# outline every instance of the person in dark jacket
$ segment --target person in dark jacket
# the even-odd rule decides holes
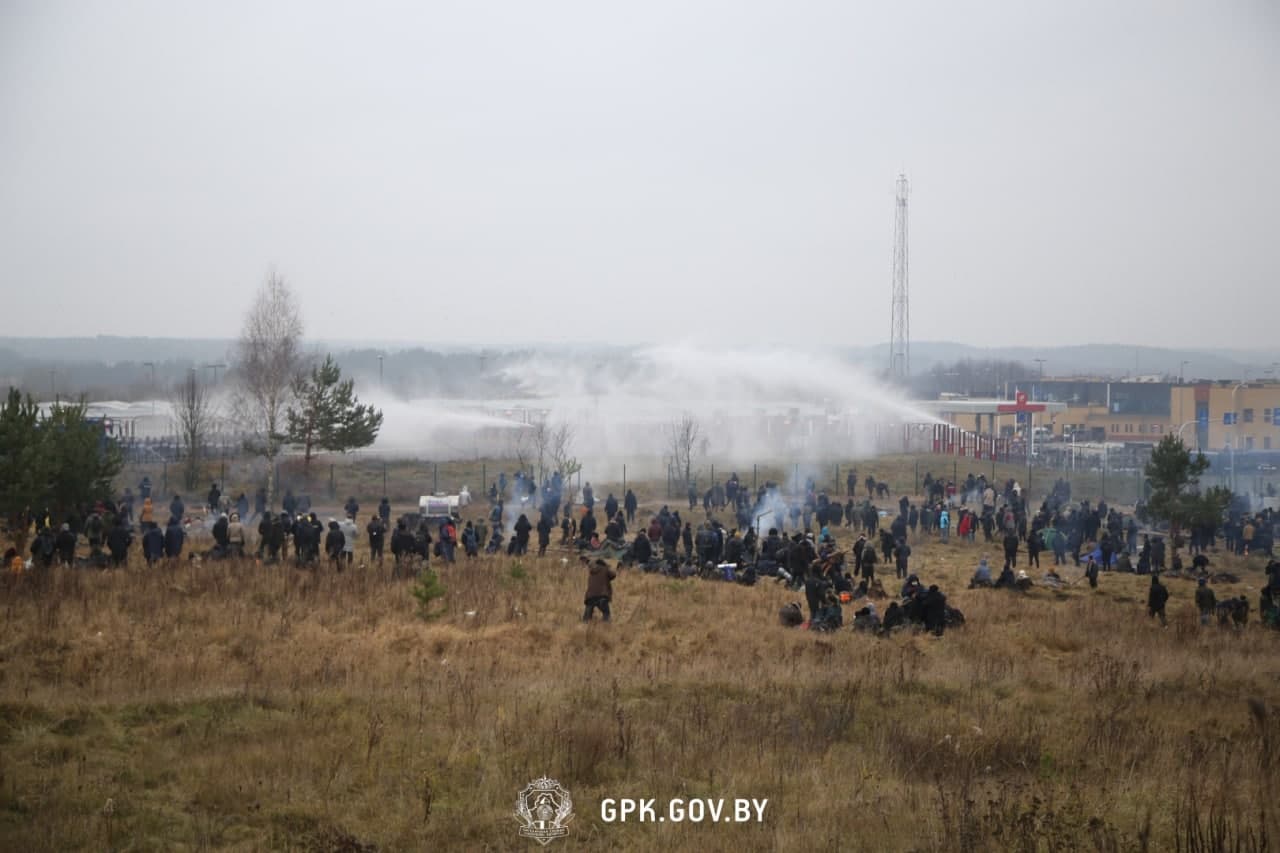
[[[34,538],[30,548],[33,564],[38,567],[45,569],[51,568],[56,555],[56,537],[51,527],[46,525],[41,527],[37,534]]]
[[[218,550],[224,555],[229,551],[229,522],[225,514],[221,514],[214,524],[211,532]]]
[[[345,537],[337,521],[331,518],[328,523],[328,532],[325,539],[325,552],[338,572],[342,572],[343,564],[343,554],[345,546]]]
[[[170,516],[164,535],[164,556],[174,562],[180,557],[185,540],[185,535],[179,516]]]
[[[536,528],[538,536],[538,556],[544,556],[550,543],[551,537],[552,526],[550,518],[547,514],[543,513],[538,523]]]
[[[1032,529],[1026,537],[1026,543],[1028,555],[1028,567],[1033,565],[1040,569],[1039,554],[1043,548],[1040,530]]]
[[[295,557],[295,566],[302,567],[312,562],[312,539],[315,534],[313,527],[305,517],[298,517],[293,526],[293,541]]]
[[[611,618],[612,581],[616,578],[616,574],[609,568],[607,563],[601,559],[597,559],[590,565],[587,589],[584,598],[584,607],[583,622],[591,622],[595,610],[599,608],[604,622],[609,622]]]
[[[1008,531],[1004,537],[1003,542],[1005,561],[1005,568],[1011,569],[1016,568],[1016,564],[1019,541],[1017,534],[1012,531]]]
[[[518,519],[514,527],[515,531],[513,554],[517,556],[527,553],[530,535],[533,526],[529,521],[525,514],[521,514]]]
[[[344,506],[344,512],[348,518],[355,519],[359,510],[359,505],[354,496],[350,496]]]
[[[1160,581],[1158,575],[1152,574],[1148,598],[1148,609],[1149,617],[1158,617],[1162,627],[1167,627],[1165,609],[1169,594],[1168,590]]]
[[[392,511],[388,498],[384,496],[379,503],[378,514],[383,522],[384,528],[389,528]]]
[[[818,620],[819,611],[823,609],[824,602],[827,594],[833,590],[826,570],[827,566],[823,565],[821,570],[809,571],[804,583],[806,602],[809,609],[811,625]]]
[[[874,579],[875,571],[875,566],[878,561],[876,549],[868,542],[863,548],[861,552],[861,572],[862,576],[867,582],[869,586]]]
[[[393,579],[400,576],[402,567],[411,562],[416,551],[416,542],[413,533],[408,530],[406,523],[403,519],[397,522],[396,530],[393,532],[390,545],[393,558]]]
[[[463,533],[460,540],[467,558],[474,558],[478,556],[481,539],[488,530],[481,532],[471,521],[467,521],[464,527]]]
[[[153,565],[164,556],[164,534],[156,524],[149,524],[143,534],[141,542],[144,559],[149,567]]]
[[[637,532],[636,536],[631,545],[630,554],[630,560],[642,566],[649,562],[652,557],[653,552],[652,545],[643,530]]]
[[[924,597],[924,616],[926,629],[933,632],[937,636],[942,636],[945,628],[946,614],[946,597],[936,585],[931,585]]]
[[[1089,555],[1085,570],[1085,575],[1089,582],[1091,588],[1097,588],[1098,584],[1098,578],[1099,568],[1098,564],[1094,559],[1092,555]]]
[[[284,517],[268,514],[263,517],[269,524],[259,548],[264,551],[266,559],[271,564],[277,563],[282,557],[286,534]],[[260,546],[265,545],[264,550]]]
[[[896,577],[900,579],[905,579],[908,574],[908,565],[911,549],[904,538],[899,540],[895,547],[894,554],[896,573]]]
[[[220,506],[221,492],[216,483],[212,483],[207,498],[207,505],[209,512],[217,512]]]
[[[127,560],[128,550],[133,540],[131,531],[124,516],[119,516],[114,527],[107,533],[107,547],[110,554],[112,567],[119,567],[125,564]]]
[[[837,595],[833,589],[827,589],[823,595],[821,605],[813,615],[810,622],[810,630],[821,632],[833,632],[839,630],[843,625],[843,612]]]
[[[628,489],[624,497],[624,508],[628,524],[634,523],[636,513],[638,506],[638,501],[633,491]]]
[[[71,530],[70,524],[64,523],[55,539],[55,548],[58,560],[64,566],[74,566],[77,537]]]
[[[385,524],[380,515],[373,515],[366,526],[366,532],[369,538],[370,560],[382,565],[386,530]]]

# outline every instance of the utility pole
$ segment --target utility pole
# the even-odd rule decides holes
[[[897,180],[893,265],[893,280],[889,375],[891,379],[904,383],[910,375],[909,358],[909,323],[908,205],[909,185],[904,174],[900,174]]]
[[[152,414],[155,414],[155,397],[156,389],[155,385],[156,381],[156,377],[155,372],[156,366],[154,362],[151,361],[143,363],[143,367],[149,367],[151,374],[151,393],[152,399],[151,404]]]
[[[1042,382],[1044,375],[1043,365],[1047,359],[1041,358],[1035,358],[1034,361],[1037,362],[1039,370],[1038,381]]]
[[[216,387],[218,380],[218,370],[226,368],[227,364],[219,363],[215,364],[211,363],[207,363],[201,366],[204,368],[213,370],[213,383]]]
[[[384,383],[383,378],[383,368],[384,356],[380,354],[377,358],[378,358],[379,370],[379,388],[383,387]]]

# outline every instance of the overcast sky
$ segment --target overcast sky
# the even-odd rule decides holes
[[[508,2],[0,2],[0,273],[10,334],[232,336],[268,268],[278,268],[302,295],[311,337],[455,342],[750,340],[873,343],[889,338],[895,177],[910,177],[911,337],[982,344],[1086,343],[1260,346],[1273,342],[1280,305],[1280,4],[1270,0],[1007,2]]]

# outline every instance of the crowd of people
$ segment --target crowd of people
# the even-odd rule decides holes
[[[844,604],[856,607],[852,628],[884,632],[915,623],[937,634],[955,622],[940,588],[922,586],[911,570],[912,544],[931,539],[954,546],[978,545],[986,548],[969,583],[970,588],[1029,590],[1033,585],[1064,586],[1059,568],[1069,565],[1084,570],[1079,580],[1096,587],[1102,574],[1113,571],[1152,575],[1148,611],[1163,623],[1168,591],[1159,578],[1188,574],[1200,580],[1195,602],[1204,622],[1247,623],[1249,604],[1240,597],[1218,602],[1211,587],[1210,556],[1219,541],[1233,554],[1271,553],[1272,512],[1249,513],[1232,508],[1220,525],[1199,525],[1173,543],[1138,526],[1143,507],[1128,516],[1103,501],[1073,503],[1069,484],[1059,479],[1037,508],[1030,507],[1015,479],[996,484],[971,474],[959,483],[925,474],[920,503],[904,496],[884,509],[875,502],[891,494],[883,480],[849,471],[843,501],[818,488],[812,477],[791,491],[769,481],[754,490],[742,484],[736,473],[705,490],[690,490],[687,514],[665,504],[645,522],[638,522],[639,500],[632,489],[598,500],[590,483],[575,491],[556,473],[538,482],[527,474],[501,475],[488,487],[489,510],[473,520],[408,513],[394,521],[387,497],[358,525],[360,506],[354,495],[345,502],[342,516],[322,521],[306,500],[286,489],[279,513],[268,511],[265,489],[257,491],[251,508],[245,492],[232,499],[213,483],[199,513],[189,513],[181,495],[173,495],[165,514],[157,509],[148,478],[114,502],[99,502],[56,522],[47,511],[28,514],[31,536],[29,562],[11,549],[5,562],[14,567],[87,566],[104,569],[126,564],[136,542],[147,565],[182,559],[218,560],[252,557],[268,565],[285,563],[314,568],[326,564],[339,572],[354,565],[356,542],[366,536],[370,563],[381,566],[389,549],[395,577],[409,577],[434,557],[446,562],[488,554],[526,555],[533,549],[545,556],[558,529],[560,548],[581,554],[592,569],[608,560],[643,571],[753,585],[766,577],[804,594],[807,610],[800,622],[820,631],[842,627]],[[1265,622],[1275,624],[1280,592],[1280,564],[1272,560],[1259,606]],[[885,594],[879,576],[891,574],[903,586],[897,599],[882,615],[875,602]],[[191,552],[189,542],[193,527],[208,532],[213,545]],[[852,539],[847,550],[837,547],[837,537]],[[1191,559],[1190,570],[1183,564],[1182,545]],[[989,552],[1003,558],[998,573]],[[81,539],[87,546],[87,556],[77,555]]]

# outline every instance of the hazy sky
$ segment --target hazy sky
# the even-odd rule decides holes
[[[1246,346],[1272,344],[1280,308],[1280,5],[1272,0],[1005,2],[478,2],[0,2],[0,270],[10,334],[232,336],[266,270],[275,265],[304,297],[308,335],[463,343],[579,339],[876,342],[888,339],[895,177],[904,169],[911,180],[911,336],[976,343],[1112,343]]]

